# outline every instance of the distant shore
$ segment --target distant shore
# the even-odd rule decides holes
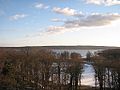
[[[50,49],[63,49],[61,50],[66,49],[72,50],[71,49],[77,50],[81,49],[80,50],[84,49],[85,50],[90,50],[103,49],[120,49],[120,47],[110,46],[89,46],[85,45],[82,45],[78,46],[29,46],[15,47],[0,47],[1,48],[37,48]]]

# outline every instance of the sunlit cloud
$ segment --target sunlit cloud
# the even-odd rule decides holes
[[[47,9],[51,6],[46,5],[42,3],[37,3],[36,5],[35,3],[35,8],[42,9]]]
[[[50,20],[53,22],[61,22],[66,21],[64,19],[54,18]]]
[[[74,9],[72,9],[68,7],[64,8],[54,7],[53,10],[53,12],[60,14],[66,15],[69,16],[83,16],[83,13],[82,12],[78,12]]]
[[[25,17],[29,15],[23,14],[16,14],[12,16],[11,15],[9,19],[12,20],[17,20],[25,18]]]
[[[109,6],[116,5],[120,5],[120,0],[84,0],[87,2],[85,3],[91,4],[102,5]]]
[[[72,30],[72,31],[76,29],[74,28],[78,29],[82,27],[96,27],[108,25],[112,23],[112,22],[120,19],[120,14],[116,13],[106,14],[93,13],[89,15],[87,15],[81,18],[77,18],[69,20],[63,21],[64,24],[61,26],[51,26],[47,28],[47,32],[49,32],[53,34],[54,33],[70,31]],[[59,20],[55,20],[56,22]]]
[[[54,34],[52,33],[56,33],[65,32],[67,28],[66,28],[63,26],[51,26],[47,27],[47,33]]]
[[[94,13],[92,14],[82,18],[81,20],[81,18],[72,20],[69,20],[65,22],[64,26],[69,28],[72,27],[70,28],[77,27],[89,27],[102,26],[107,25],[113,23],[111,22],[119,19],[120,19],[120,14],[115,13],[113,14],[102,14]]]

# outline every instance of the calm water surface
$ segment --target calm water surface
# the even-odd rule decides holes
[[[86,85],[93,86],[95,85],[95,81],[94,76],[95,75],[93,66],[89,64],[84,64],[83,69],[82,77],[81,82],[82,85]],[[53,50],[54,52],[61,53],[65,51],[69,51],[67,52],[72,53],[73,52],[80,53],[82,57],[86,57],[86,55],[88,51],[92,53],[93,54],[96,52],[101,51],[101,49],[95,50],[73,50],[75,49],[71,50],[67,50],[67,49],[62,50],[56,49],[58,50]]]
[[[61,52],[68,51],[70,53],[75,52],[81,54],[82,57],[86,57],[86,55],[88,51],[92,53],[93,54],[96,52],[101,51],[101,49],[93,50],[81,50],[77,49],[79,50],[71,49],[70,50],[66,49],[62,50],[58,49],[54,49],[53,51],[59,53],[63,53]]]

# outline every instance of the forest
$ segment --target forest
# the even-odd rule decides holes
[[[120,90],[120,49],[109,49],[100,51],[93,54],[92,55],[89,51],[86,55],[86,58],[83,58],[80,53],[78,53],[74,52],[70,53],[66,51],[59,53],[54,52],[51,50],[39,48],[21,47],[23,48],[0,48],[0,90]],[[85,86],[81,85],[81,81],[82,73],[84,72],[83,67],[84,63],[88,63],[93,66],[95,74],[94,76],[95,80],[95,84],[93,88],[93,86]]]

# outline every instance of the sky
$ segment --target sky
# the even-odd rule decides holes
[[[107,46],[120,46],[120,0],[0,0],[0,47],[11,47],[16,46],[14,47],[25,46],[42,46],[61,45],[86,45]]]

